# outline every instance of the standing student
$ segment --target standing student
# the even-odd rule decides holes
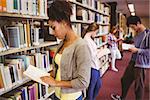
[[[120,40],[118,43],[118,48],[121,54],[121,59],[123,56],[123,52],[122,45],[124,38],[123,39],[124,31],[122,27],[118,27],[118,31],[119,35],[118,39]]]
[[[121,59],[121,54],[118,48],[118,41],[122,39],[117,39],[115,36],[116,33],[118,29],[116,26],[113,26],[108,36],[108,40],[109,48],[111,52],[111,59],[112,57],[111,62],[111,69],[116,72],[118,72],[118,69],[117,69],[115,64],[116,60],[117,59]]]
[[[57,0],[53,2],[48,9],[48,14],[49,20],[48,22],[50,27],[52,28],[54,36],[58,37],[57,38],[62,40],[63,41],[59,44],[58,49],[55,55],[54,60],[55,66],[54,64],[53,72],[52,76],[47,76],[41,77],[42,81],[43,81],[51,86],[55,87],[55,100],[82,100],[82,92],[89,86],[91,70],[91,63],[90,52],[87,44],[82,38],[78,37],[71,27],[70,17],[72,13],[71,6],[69,2],[62,0]]]
[[[135,82],[135,86],[134,90],[135,92],[135,96],[136,100],[142,100],[144,93],[144,87],[145,74],[144,72],[145,68],[150,68],[150,30],[145,27],[141,22],[140,18],[137,16],[129,16],[127,19],[127,26],[131,27],[137,33],[134,38],[134,43],[135,47],[129,49],[133,54],[128,66],[127,67],[121,79],[122,92],[121,96],[114,94],[111,95],[112,99],[117,100],[125,100],[126,96],[128,92],[129,88],[133,82]]]
[[[83,35],[85,41],[86,39],[86,43],[87,42],[90,49],[92,62],[91,75],[90,84],[87,91],[87,100],[96,100],[96,96],[98,95],[102,82],[101,81],[99,68],[100,70],[100,67],[99,60],[97,56],[97,51],[96,53],[97,49],[97,46],[95,42],[94,43],[94,38],[99,29],[99,25],[95,23],[91,23],[88,27],[84,34]]]

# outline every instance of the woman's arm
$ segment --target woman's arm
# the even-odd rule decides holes
[[[43,76],[45,77],[41,77],[41,80],[46,83],[50,85],[51,86],[58,87],[62,87],[71,88],[72,87],[71,82],[72,81],[58,81],[53,78],[54,77],[48,76]]]
[[[76,88],[80,89],[87,88],[89,84],[90,81],[91,65],[90,52],[87,44],[82,45],[84,43],[80,43],[82,44],[76,48],[75,54],[76,54],[75,56],[77,60],[76,63],[77,61],[77,68],[78,74],[77,72],[77,77],[69,81],[56,81],[53,77],[49,76],[47,76],[41,77],[42,81],[43,81],[48,84],[55,87],[61,87],[72,88]]]

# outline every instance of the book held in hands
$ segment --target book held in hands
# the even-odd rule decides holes
[[[26,71],[25,70],[23,74],[35,81],[44,85],[48,86],[48,84],[44,83],[40,78],[40,77],[45,76],[50,76],[50,74],[43,70],[31,65],[30,64]]]

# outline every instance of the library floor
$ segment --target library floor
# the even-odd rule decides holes
[[[131,57],[131,53],[126,51],[123,54],[124,56],[122,60],[118,60],[116,63],[116,66],[119,70],[119,72],[114,72],[109,69],[108,70],[104,75],[102,78],[102,88],[100,90],[99,94],[96,99],[97,100],[111,100],[111,96],[110,98],[111,93],[116,93],[120,95],[121,93],[121,81],[120,81],[123,74],[125,70],[125,68],[126,68]],[[150,70],[148,69],[147,71],[146,69],[145,85],[145,92],[144,99],[142,100],[150,100]],[[134,91],[134,84],[132,84],[127,95],[127,96],[126,100],[135,100]]]

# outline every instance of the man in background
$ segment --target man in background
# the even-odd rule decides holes
[[[136,100],[142,100],[144,93],[144,86],[145,74],[144,72],[145,68],[150,68],[150,30],[145,27],[141,22],[140,18],[137,16],[129,16],[127,19],[127,26],[132,28],[132,29],[136,31],[137,34],[135,36],[133,42],[134,40],[134,43],[135,47],[129,49],[133,54],[128,66],[127,67],[125,71],[123,77],[122,75],[121,82],[122,92],[121,96],[113,94],[111,94],[111,98],[114,100],[125,100],[126,96],[128,92],[129,88],[133,82],[134,80],[135,82],[135,96]],[[144,61],[142,58],[144,57],[139,57],[138,58],[139,54],[144,56],[145,57]],[[142,64],[139,64],[140,60]],[[145,62],[146,60],[146,64]]]

